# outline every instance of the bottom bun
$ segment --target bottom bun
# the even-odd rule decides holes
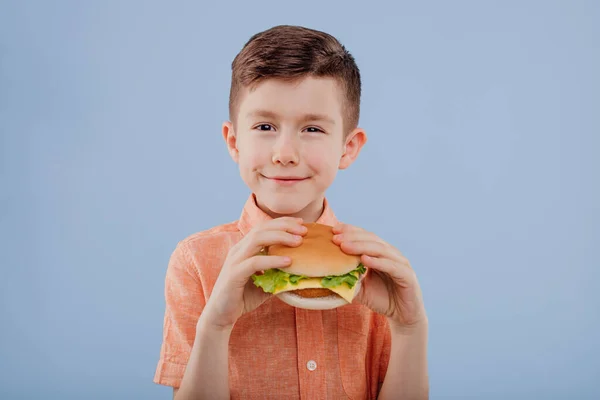
[[[315,297],[311,298],[299,296],[292,291],[281,292],[275,295],[282,301],[293,307],[312,310],[325,310],[337,308],[349,304],[344,298],[332,292],[331,295],[324,297]],[[358,293],[360,286],[360,281],[356,283],[356,293]]]

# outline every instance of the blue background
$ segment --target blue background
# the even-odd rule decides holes
[[[0,271],[0,399],[168,399],[172,390],[151,383],[160,351],[164,308],[163,287],[167,261],[177,242],[190,234],[238,218],[248,193],[227,153],[219,129],[227,114],[231,60],[252,34],[278,24],[297,24],[327,31],[337,37],[355,56],[364,78],[362,125],[371,137],[356,165],[341,173],[327,195],[340,219],[376,232],[406,254],[420,276],[430,320],[431,399],[600,399],[600,297],[598,287],[600,276],[600,1],[559,1],[457,1],[378,3],[252,1],[243,3],[158,2],[0,1]]]

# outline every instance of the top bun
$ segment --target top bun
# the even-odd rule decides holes
[[[290,247],[282,245],[272,245],[268,247],[268,255],[286,256],[290,257],[292,261],[291,266],[281,269],[286,272],[297,275],[304,275],[310,277],[320,277],[332,275],[343,275],[357,268],[360,262],[360,256],[350,255],[343,252],[339,246],[332,241],[333,235],[332,226],[315,223],[306,223],[304,224],[308,228],[301,245],[297,247]]]

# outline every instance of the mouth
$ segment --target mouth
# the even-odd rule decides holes
[[[277,184],[287,186],[293,185],[301,182],[310,178],[306,177],[294,176],[266,176],[261,174],[262,177]]]

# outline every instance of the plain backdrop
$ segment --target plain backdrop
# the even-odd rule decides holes
[[[0,399],[169,399],[172,389],[152,384],[162,338],[165,275],[168,259],[178,241],[193,233],[237,219],[248,194],[221,137],[220,124],[226,120],[231,61],[252,34],[278,24],[296,24],[327,31],[337,37],[355,56],[363,77],[364,92],[360,124],[371,136],[357,163],[341,173],[327,195],[339,219],[373,231],[397,247],[410,259],[420,279],[430,320],[429,361],[432,399],[600,399],[600,272],[600,2],[592,1],[281,2],[30,1],[0,1]]]

